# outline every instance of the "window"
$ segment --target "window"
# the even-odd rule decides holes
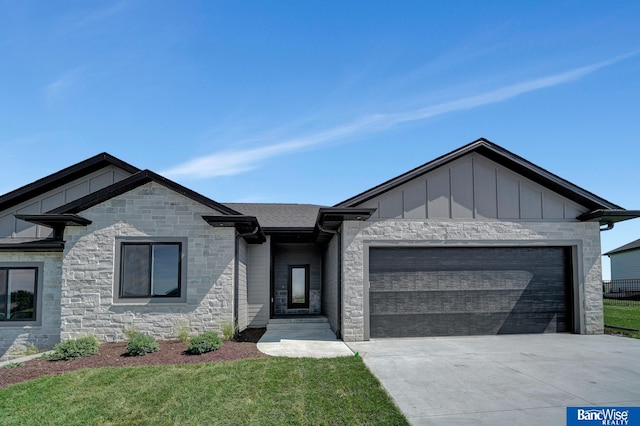
[[[38,284],[38,268],[32,267],[0,267],[0,321],[36,321],[36,291]]]
[[[182,242],[123,242],[121,246],[120,259],[120,279],[119,298],[180,298],[182,294],[181,282],[182,270]]]
[[[288,308],[292,309],[297,308],[309,308],[309,265],[301,265],[299,266],[290,266],[289,269],[288,294]]]

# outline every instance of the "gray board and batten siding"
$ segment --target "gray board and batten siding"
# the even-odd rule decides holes
[[[571,249],[566,247],[496,247],[486,248],[470,247],[372,248],[369,255],[369,308],[371,337],[409,337],[559,332],[572,332],[572,306]]]
[[[270,278],[271,256],[271,236],[266,236],[267,241],[262,244],[248,244],[247,249],[248,253],[247,274],[247,321],[249,327],[266,327],[270,317]]]
[[[359,204],[358,207],[372,207],[377,209],[370,220],[389,218],[420,219],[513,219],[540,220],[573,220],[587,209],[477,153],[470,153],[462,157],[426,173],[391,190]]]
[[[112,164],[101,169],[88,174],[9,208],[0,212],[0,238],[12,237],[19,238],[45,238],[50,236],[53,232],[51,228],[41,226],[15,218],[14,214],[42,214],[59,207],[127,178],[132,174]]]

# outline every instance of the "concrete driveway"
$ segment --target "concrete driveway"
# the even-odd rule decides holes
[[[378,339],[367,342],[347,343],[350,348],[361,355],[365,363],[377,377],[412,424],[419,425],[565,425],[566,407],[587,405],[640,406],[640,340],[606,335],[589,336],[565,334],[542,334],[538,335],[517,335],[396,339]]]

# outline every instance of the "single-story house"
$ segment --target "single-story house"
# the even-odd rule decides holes
[[[43,348],[90,332],[102,341],[124,340],[124,329],[131,326],[160,338],[172,338],[181,324],[188,323],[193,331],[220,330],[222,322],[233,321],[239,329],[267,326],[271,318],[301,314],[325,316],[336,336],[348,342],[386,337],[555,332],[594,334],[603,332],[600,249],[600,227],[640,216],[581,188],[482,138],[333,206],[294,204],[219,203],[153,172],[140,169],[104,152],[0,197],[0,359],[6,359],[31,343]]]
[[[604,254],[609,257],[610,261],[611,280],[604,289],[608,292],[619,293],[630,291],[635,292],[640,292],[640,239],[634,241],[612,250]]]

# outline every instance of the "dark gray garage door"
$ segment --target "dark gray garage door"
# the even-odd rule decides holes
[[[406,337],[557,332],[572,331],[570,249],[565,247],[505,248],[370,248],[369,295],[370,337]]]

